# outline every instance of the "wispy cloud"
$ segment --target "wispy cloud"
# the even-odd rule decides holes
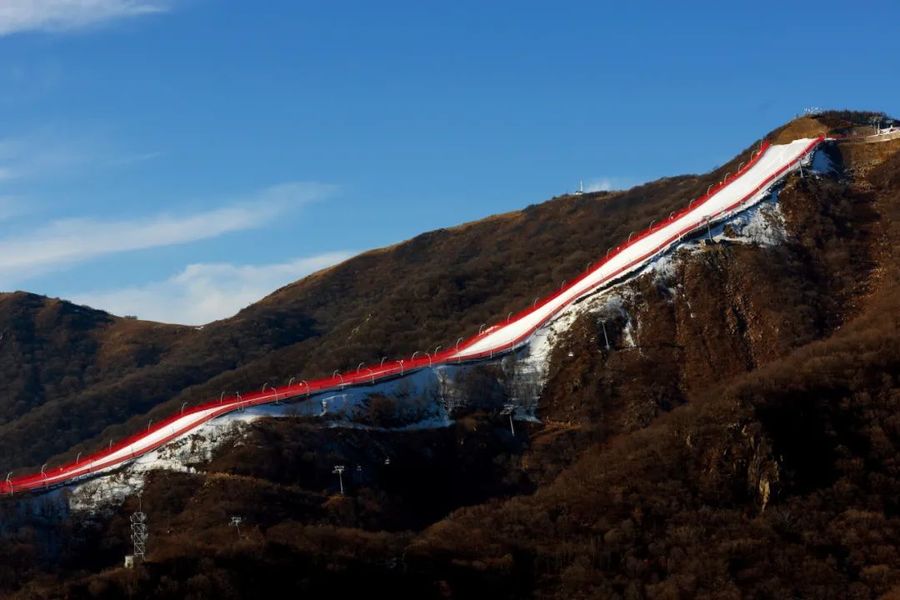
[[[99,153],[110,153],[94,140],[64,136],[43,131],[29,134],[24,136],[0,138],[0,183],[26,178],[56,176],[75,171],[79,168],[99,160]]]
[[[57,220],[26,234],[0,239],[0,280],[30,277],[110,254],[181,244],[217,237],[232,232],[253,229],[268,223],[290,208],[325,197],[334,190],[334,186],[315,183],[292,182],[268,188],[243,201],[222,207],[183,215],[161,214],[148,217],[125,220],[106,220],[87,218]]]
[[[49,126],[23,135],[0,138],[0,185],[9,185],[27,180],[45,181],[67,177],[84,177],[103,170],[135,168],[164,156],[164,152],[136,149],[111,141],[102,131],[89,133],[64,131]]]
[[[0,36],[27,31],[63,31],[79,29],[119,19],[164,12],[169,9],[170,3],[165,0],[1,0],[0,5]]]
[[[585,192],[593,192],[619,190],[627,189],[637,184],[635,181],[624,178],[614,177],[602,177],[589,180],[585,186]]]
[[[151,320],[192,325],[200,325],[231,316],[248,305],[261,299],[276,289],[318,270],[338,263],[352,256],[353,252],[339,251],[273,264],[239,266],[227,263],[199,264],[190,265],[176,275],[166,280],[117,290],[82,294],[72,297],[73,301],[121,315],[134,315]]]

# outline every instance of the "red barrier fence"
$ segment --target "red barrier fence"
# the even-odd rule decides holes
[[[733,177],[725,179],[700,198],[690,203],[688,207],[668,217],[659,223],[646,229],[628,242],[616,248],[608,257],[592,265],[569,285],[541,301],[535,308],[530,308],[520,312],[511,319],[512,322],[524,317],[564,294],[629,247],[635,245],[645,238],[700,207],[725,187],[737,179],[756,163],[770,145],[766,142],[744,167],[738,170]],[[683,228],[658,245],[655,249],[643,255],[622,267],[596,284],[573,301],[610,282],[624,272],[628,271],[651,256],[658,254],[677,240],[702,227],[703,223]],[[712,222],[735,209],[769,186],[794,165],[796,161],[791,161],[778,170],[738,201],[709,217],[707,221]],[[469,356],[465,359],[481,358],[514,348],[525,340],[568,305],[563,305],[552,313],[541,322],[513,341],[491,351]],[[808,154],[824,141],[824,136],[819,136],[800,153],[798,160]],[[470,339],[466,346],[470,346],[490,333],[498,326],[494,326],[483,333]],[[465,347],[459,350],[464,353]]]
[[[107,449],[53,469],[12,479],[9,475],[0,484],[0,495],[51,488],[133,460],[217,417],[239,409],[290,399],[294,399],[348,386],[369,385],[423,368],[456,362],[478,360],[506,352],[522,344],[562,310],[580,298],[609,283],[648,258],[662,252],[678,240],[702,227],[703,223],[689,225],[665,239],[652,250],[603,278],[590,288],[555,309],[534,326],[510,342],[480,353],[465,356],[465,349],[505,325],[526,317],[567,293],[598,269],[615,258],[626,249],[702,206],[725,187],[739,178],[757,163],[769,146],[765,141],[746,165],[708,190],[706,194],[691,202],[682,210],[653,225],[607,254],[603,259],[591,265],[577,278],[553,294],[497,324],[435,355],[418,352],[408,359],[402,359],[379,365],[361,365],[354,372],[336,373],[330,377],[290,385],[250,394],[225,397],[177,413],[148,429],[110,445]],[[738,201],[709,217],[709,222],[731,212],[769,186],[797,163],[791,160]],[[172,431],[130,455],[114,456],[130,446],[169,427]],[[826,138],[820,137],[809,144],[796,159],[802,159]],[[197,415],[196,419],[185,419]],[[178,424],[183,418],[186,423]]]

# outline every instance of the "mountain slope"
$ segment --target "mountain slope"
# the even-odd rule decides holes
[[[837,194],[823,195],[816,185],[799,185],[796,194],[812,194],[823,212],[840,208],[844,193],[859,193],[870,197],[865,217],[872,270],[861,272],[841,291],[844,320],[839,329],[823,340],[804,344],[748,374],[699,389],[691,403],[639,431],[603,446],[590,446],[561,476],[533,496],[463,511],[429,530],[414,545],[417,559],[453,567],[438,557],[454,556],[456,567],[481,581],[508,581],[517,568],[528,570],[530,579],[559,597],[608,596],[633,593],[641,596],[868,597],[900,591],[897,506],[900,390],[900,261],[896,251],[900,240],[900,152]],[[853,257],[853,249],[829,234],[822,252]],[[517,566],[502,563],[510,555]],[[841,219],[835,225],[859,224]],[[848,230],[843,239],[857,237]]]
[[[724,229],[713,244],[697,243],[591,305],[554,339],[536,423],[517,422],[515,437],[500,409],[506,399],[497,385],[505,365],[487,365],[472,372],[465,389],[469,402],[447,428],[409,431],[328,428],[307,417],[257,420],[192,472],[151,472],[142,501],[151,518],[152,553],[146,565],[133,574],[113,569],[127,547],[127,513],[137,506],[134,498],[108,516],[66,521],[65,537],[49,515],[39,534],[64,546],[51,562],[59,581],[0,570],[7,589],[31,578],[21,597],[222,596],[296,591],[312,597],[389,590],[396,597],[686,597],[757,596],[867,597],[890,591],[898,580],[896,538],[898,351],[900,144],[857,146],[837,144],[823,154],[835,164],[832,174],[789,177],[770,208],[770,217],[783,216],[783,238],[760,241]],[[314,333],[332,355],[311,358],[302,341],[245,361],[230,377],[284,368],[279,362],[296,356],[313,370],[341,366],[333,359],[383,351],[367,343],[426,345],[415,334],[446,325],[447,336],[465,328],[437,317],[453,287],[454,259],[474,270],[460,293],[470,312],[495,311],[468,324],[470,328],[531,302],[534,281],[487,280],[485,267],[509,274],[565,265],[561,247],[585,257],[564,267],[577,273],[604,243],[606,229],[636,229],[679,205],[677,185],[696,186],[700,178],[675,178],[624,193],[562,198],[499,219],[426,236],[361,258],[390,277],[415,264],[406,286],[429,283],[415,304],[398,295],[388,303],[349,263],[278,292],[221,327],[233,332],[253,322],[276,328],[278,319],[306,309],[316,322],[327,322],[329,306],[356,292],[364,299],[348,324],[335,317],[333,331]],[[7,534],[0,565],[40,565],[40,545],[6,512]],[[866,115],[828,114],[792,123],[771,135],[789,137],[865,122]],[[333,465],[347,464],[348,497],[337,496]],[[371,423],[389,422],[390,398],[372,405]],[[466,251],[474,245],[482,254],[510,257],[507,269]],[[365,319],[369,305],[405,319]],[[246,529],[239,539],[228,521],[241,514]],[[538,281],[551,291],[562,272]],[[636,205],[660,211],[631,217]],[[450,314],[462,312],[448,299]]]
[[[547,294],[582,271],[598,255],[598,249],[613,246],[657,217],[682,207],[686,198],[695,198],[749,157],[749,149],[710,175],[669,178],[621,192],[566,196],[520,211],[451,229],[428,233],[391,248],[369,252],[285,288],[227,320],[211,324],[198,331],[179,327],[158,350],[159,361],[123,374],[93,381],[62,397],[53,397],[0,426],[0,470],[38,464],[55,452],[68,452],[50,462],[74,458],[75,452],[102,447],[107,439],[123,437],[178,409],[183,402],[195,403],[217,397],[224,390],[256,390],[265,383],[285,382],[291,377],[313,377],[355,367],[360,361],[377,362],[383,356],[398,356],[453,343],[457,336],[475,333],[481,324],[531,304],[534,297]]]

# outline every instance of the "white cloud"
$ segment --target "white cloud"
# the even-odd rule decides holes
[[[227,263],[191,264],[178,274],[164,281],[116,290],[81,294],[71,298],[74,302],[102,309],[118,315],[136,315],[143,319],[172,323],[199,325],[231,316],[248,305],[261,299],[278,288],[316,271],[350,258],[354,253],[344,251],[323,254],[276,264],[239,266]]]
[[[87,134],[56,129],[52,127],[47,127],[22,136],[0,138],[0,184],[10,183],[14,180],[47,180],[71,175],[82,176],[97,169],[114,168],[126,168],[157,159],[164,154],[160,151],[137,151],[122,147],[105,139],[102,133],[94,132]]]
[[[78,29],[118,19],[163,12],[169,9],[169,2],[162,0],[1,0],[0,5],[0,36],[25,31],[62,31]]]
[[[636,184],[632,181],[627,179],[614,177],[603,177],[594,179],[588,181],[585,187],[585,192],[593,192],[619,190],[627,189]]]
[[[323,184],[295,182],[267,188],[250,199],[229,206],[178,216],[166,214],[131,220],[103,220],[88,218],[58,220],[27,233],[0,240],[0,282],[7,278],[26,278],[110,254],[181,244],[212,238],[228,233],[257,228],[270,222],[290,208],[324,197],[333,191],[335,187]]]
[[[19,137],[9,137],[0,139],[0,182],[37,177],[45,178],[76,170],[96,160],[97,144],[86,139],[74,139],[70,137],[50,135],[45,131]]]
[[[0,186],[7,188],[14,186],[21,188],[34,182],[44,183],[64,179],[72,180],[77,179],[86,180],[112,170],[139,168],[166,155],[164,151],[157,149],[136,148],[113,141],[102,129],[89,132],[74,131],[70,128],[47,125],[39,129],[20,135],[0,137]]]

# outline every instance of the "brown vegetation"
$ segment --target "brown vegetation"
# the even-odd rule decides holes
[[[789,240],[774,247],[715,244],[680,258],[671,279],[638,278],[626,309],[633,325],[634,347],[624,341],[624,318],[611,314],[606,322],[609,350],[592,314],[579,319],[556,347],[540,407],[541,424],[518,423],[515,439],[499,411],[503,398],[497,366],[475,370],[463,386],[473,401],[451,428],[413,432],[324,429],[301,418],[254,422],[248,435],[222,449],[201,474],[154,473],[142,499],[151,515],[152,552],[147,563],[133,572],[115,568],[127,547],[127,516],[136,502],[95,523],[71,522],[48,505],[39,519],[22,517],[18,503],[1,503],[0,590],[17,589],[20,598],[239,597],[291,593],[313,598],[389,592],[395,598],[585,598],[778,597],[867,598],[900,593],[900,334],[900,145],[897,141],[873,158],[831,149],[841,172],[825,178],[791,176],[779,193]],[[703,177],[663,180],[626,193],[565,197],[495,220],[423,236],[392,249],[371,253],[283,290],[231,320],[174,340],[166,357],[254,328],[261,332],[228,373],[198,385],[197,391],[265,373],[280,377],[298,361],[311,371],[436,342],[530,301],[531,289],[547,290],[577,271],[615,236],[672,209],[688,193],[704,188]],[[789,132],[849,127],[867,115],[830,113],[786,127]],[[369,407],[371,424],[398,424],[391,398],[374,398]],[[346,464],[347,497],[338,496],[334,464]],[[282,322],[306,322],[275,343]],[[228,520],[236,513],[246,519],[240,537]],[[162,373],[163,358],[141,372]],[[90,331],[114,327],[100,318]]]
[[[117,318],[58,301],[15,293],[0,304],[0,331],[9,330],[8,338],[0,343],[0,363],[11,373],[26,364],[37,371],[0,392],[0,437],[0,469],[34,467],[58,452],[51,465],[146,427],[147,419],[159,420],[185,403],[198,403],[218,396],[223,391],[250,390],[299,376],[308,378],[329,374],[336,368],[353,369],[360,361],[377,362],[384,356],[401,357],[475,333],[480,325],[530,305],[535,297],[546,295],[584,270],[587,264],[655,219],[685,205],[749,156],[749,149],[712,174],[661,179],[623,192],[605,192],[561,197],[520,211],[451,229],[427,233],[391,248],[368,252],[282,289],[233,317],[196,330]],[[64,314],[86,312],[102,331],[87,337],[81,346],[69,342],[85,324],[67,321],[56,322],[44,332],[21,326],[40,319],[46,305],[62,306]],[[79,358],[71,363],[65,357],[76,354]]]

